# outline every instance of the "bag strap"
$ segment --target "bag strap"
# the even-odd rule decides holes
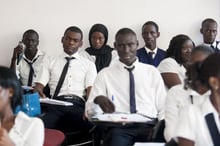
[[[205,118],[207,124],[211,137],[214,144],[214,146],[220,146],[220,134],[216,125],[216,124],[213,113],[210,113],[206,115]]]

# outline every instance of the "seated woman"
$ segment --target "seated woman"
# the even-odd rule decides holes
[[[194,70],[195,75],[193,81],[198,81],[204,84],[211,92],[210,96],[200,105],[192,105],[180,110],[180,114],[176,131],[176,133],[179,142],[179,146],[209,146],[216,145],[214,146],[220,145],[220,139],[219,128],[220,122],[219,118],[220,110],[220,53],[215,53],[206,58],[205,61]]]
[[[113,59],[117,58],[117,53],[114,49],[107,45],[108,35],[108,31],[106,27],[102,24],[94,24],[90,30],[89,35],[89,39],[90,47],[85,49],[85,51],[80,52],[81,55],[86,58],[95,63],[97,71],[98,72],[105,67],[109,66]]]
[[[194,43],[193,42],[188,36],[184,35],[181,34],[174,37],[172,39],[167,50],[167,55],[165,59],[159,64],[158,68],[161,74],[165,84],[168,89],[175,85],[184,83],[186,68],[188,66],[190,57],[191,51],[194,47]]]
[[[172,140],[170,139],[175,137],[176,132],[175,125],[177,125],[178,119],[178,115],[179,109],[188,105],[195,104],[201,104],[210,94],[210,92],[207,87],[202,84],[201,82],[192,80],[194,77],[193,71],[195,62],[196,63],[200,63],[206,58],[213,53],[214,53],[210,47],[203,45],[201,45],[196,47],[192,50],[190,59],[192,64],[187,70],[186,74],[187,78],[185,84],[185,89],[183,84],[178,85],[174,86],[169,90],[166,98],[165,107],[165,122],[166,126],[165,129],[164,134],[166,141]]]
[[[16,115],[13,114],[13,112],[18,105],[21,104],[22,98],[21,86],[14,72],[11,70],[5,67],[0,66],[0,113],[1,121],[0,134],[0,145],[3,146],[42,146],[44,141],[44,126],[41,120],[37,118],[31,118],[22,112],[20,112]]]

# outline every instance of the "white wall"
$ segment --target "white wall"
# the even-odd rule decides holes
[[[207,17],[213,18],[220,24],[220,0],[0,0],[0,15],[1,21],[0,26],[0,65],[9,65],[13,50],[13,49],[21,38],[24,31],[31,28],[37,30],[40,36],[40,43],[39,48],[50,54],[59,54],[62,50],[62,46],[60,41],[64,31],[68,26],[75,25],[79,26],[84,32],[84,48],[89,45],[87,35],[90,28],[94,23],[104,23],[108,28],[110,33],[109,36],[109,45],[112,45],[114,40],[114,35],[119,28],[125,27],[129,27],[133,29],[137,32],[141,48],[144,44],[140,35],[142,24],[149,20],[156,21],[160,27],[161,36],[158,40],[158,45],[163,48],[166,49],[171,37],[177,34],[182,33],[187,34],[197,43],[201,42],[202,37],[199,31],[201,21]]]

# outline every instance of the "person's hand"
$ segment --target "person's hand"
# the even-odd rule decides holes
[[[14,47],[13,58],[12,56],[12,61],[15,61],[17,59],[18,55],[22,53],[23,52],[23,48],[19,45],[15,48]]]
[[[0,129],[0,146],[15,146],[15,145],[11,139],[10,138],[7,131],[5,130],[7,129],[1,128]]]
[[[113,113],[115,111],[115,107],[113,103],[113,102],[110,101],[107,97],[103,96],[97,96],[94,101],[94,103],[98,104],[105,113]]]
[[[43,93],[44,85],[43,85],[40,83],[35,83],[34,91],[38,92],[41,98],[46,98],[46,95]]]

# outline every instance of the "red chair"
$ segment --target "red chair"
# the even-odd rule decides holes
[[[65,137],[64,133],[58,130],[53,129],[49,129],[45,128],[45,136],[44,145],[42,146],[60,146],[64,140],[65,138]]]

